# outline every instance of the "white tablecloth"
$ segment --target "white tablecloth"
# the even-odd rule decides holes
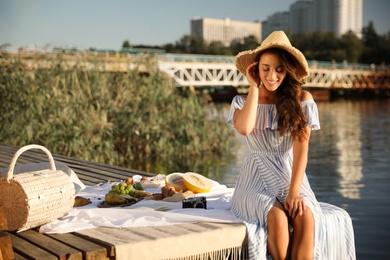
[[[133,205],[126,207],[98,208],[98,204],[104,201],[104,196],[111,188],[111,184],[108,183],[100,186],[88,186],[77,195],[90,199],[92,203],[82,207],[74,208],[67,216],[44,225],[40,229],[40,233],[65,233],[100,227],[126,228],[133,227],[163,226],[187,223],[208,222],[229,223],[240,223],[242,222],[234,218],[230,211],[231,199],[234,189],[214,182],[210,192],[195,195],[207,197],[207,210],[203,209],[182,209],[182,202],[172,202],[149,200],[142,200]],[[158,192],[160,188],[146,189],[153,192]]]

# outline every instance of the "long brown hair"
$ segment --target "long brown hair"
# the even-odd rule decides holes
[[[275,54],[279,57],[281,64],[287,73],[285,79],[276,91],[276,107],[278,115],[278,128],[282,136],[286,131],[290,131],[294,139],[303,140],[307,139],[307,135],[306,128],[307,120],[302,108],[301,104],[302,86],[304,82],[297,79],[295,70],[299,65],[297,61],[287,52],[278,48],[270,48],[259,54],[258,59],[259,61],[262,54],[266,52]]]

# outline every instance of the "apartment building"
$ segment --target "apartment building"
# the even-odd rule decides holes
[[[205,41],[209,43],[213,41],[218,41],[222,42],[225,46],[229,46],[233,42],[240,42],[246,37],[250,36],[254,36],[260,43],[261,39],[261,22],[255,22],[235,21],[228,18],[223,19],[203,18],[193,18],[191,21],[191,34],[198,37],[202,37]]]
[[[303,33],[317,31],[325,31],[332,32],[339,37],[350,30],[354,32],[360,38],[363,24],[363,0],[300,0],[292,4],[287,12],[283,12],[283,17],[280,12],[274,14],[268,17],[268,19],[262,22],[262,37],[265,38],[276,28],[280,30],[290,31],[294,34],[299,33]]]
[[[313,22],[314,18],[313,2],[311,1],[297,1],[290,6],[290,12],[289,10],[290,15],[291,33],[296,34],[300,33],[311,32],[315,30],[315,27]]]
[[[265,39],[268,35],[274,31],[278,30],[289,31],[292,29],[291,26],[291,21],[290,12],[278,12],[269,16],[267,20],[262,22],[262,38]]]
[[[283,30],[293,34],[304,33],[308,33],[316,31],[325,31],[332,32],[338,37],[351,30],[360,38],[362,34],[363,20],[363,0],[298,0],[289,6],[289,11],[277,12],[271,15],[265,20],[261,22],[259,21],[249,22],[232,20],[228,18],[223,19],[205,18],[193,18],[191,21],[191,34],[203,38],[206,42],[219,41],[228,46],[235,41],[241,42],[244,38],[252,35],[257,38],[259,42],[275,30]]]

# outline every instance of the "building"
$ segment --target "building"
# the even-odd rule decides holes
[[[315,29],[315,27],[313,23],[313,14],[314,16],[313,7],[313,1],[297,1],[290,6],[290,14],[291,32],[292,34],[296,34],[309,32],[313,32]]]
[[[359,38],[362,36],[363,18],[363,0],[345,0],[339,1],[339,5],[335,11],[339,12],[338,19],[338,23],[336,26],[335,34],[339,36],[343,35],[350,30],[354,32]]]
[[[205,42],[210,43],[214,41],[219,41],[223,43],[227,48],[233,42],[242,42],[243,38],[250,36],[254,36],[260,43],[261,39],[261,22],[253,22],[235,21],[228,18],[224,19],[202,18],[193,18],[191,21],[191,34],[197,37],[204,38]]]
[[[272,15],[266,20],[262,22],[263,38],[267,37],[275,29],[289,31],[294,34],[301,33],[308,33],[316,31],[321,31],[332,32],[338,37],[339,37],[349,31],[353,32],[360,38],[362,34],[363,18],[363,0],[300,0],[292,4],[288,12],[279,12]]]
[[[291,30],[290,13],[291,12],[277,12],[270,16],[269,16],[267,20],[262,22],[262,37],[263,39],[267,37],[268,35],[274,31],[278,30],[289,31]]]

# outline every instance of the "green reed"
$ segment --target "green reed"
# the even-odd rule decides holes
[[[36,63],[50,60],[50,64],[43,68],[27,69],[22,60],[9,57],[6,53],[0,53],[0,142],[20,146],[34,143],[43,145],[55,153],[87,160],[127,167],[157,173],[168,173],[174,171],[197,171],[206,175],[210,166],[226,161],[230,158],[233,141],[231,128],[226,124],[225,118],[219,117],[210,119],[207,115],[209,105],[200,96],[189,90],[178,91],[171,79],[157,69],[156,63],[151,59],[135,60],[135,68],[122,72],[102,72],[104,63],[88,58],[82,58],[75,65],[69,66],[61,56],[51,59],[43,55],[34,58]],[[88,70],[84,63],[89,60]]]

